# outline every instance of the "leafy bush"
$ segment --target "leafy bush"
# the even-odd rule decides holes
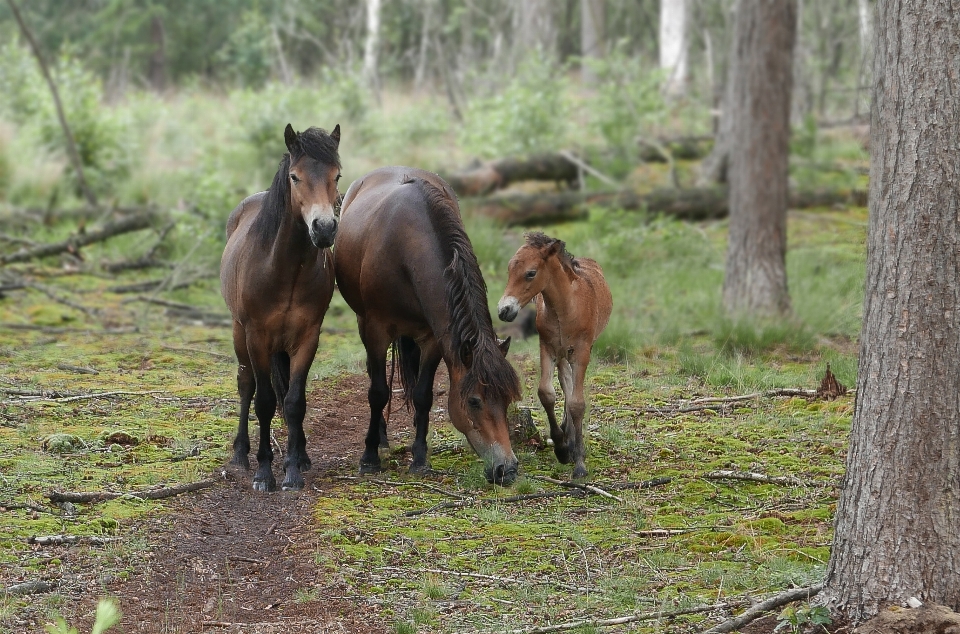
[[[229,78],[240,85],[257,88],[262,86],[269,77],[274,61],[274,55],[271,45],[272,39],[270,26],[260,11],[248,10],[243,13],[239,26],[232,31],[226,42],[218,51],[215,56],[216,61],[224,67]]]
[[[476,99],[469,104],[459,142],[470,152],[481,158],[489,158],[511,155],[525,155],[529,153],[559,149],[565,142],[566,125],[570,108],[565,97],[566,83],[559,68],[540,56],[532,56],[521,65],[516,75],[498,95]]]
[[[90,634],[102,634],[115,625],[119,623],[121,614],[114,601],[104,599],[99,602],[97,607],[95,621]],[[47,625],[46,629],[49,634],[78,634],[78,629],[69,626],[63,618],[58,618],[55,624]]]

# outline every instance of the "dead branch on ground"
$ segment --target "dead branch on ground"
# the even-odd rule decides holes
[[[794,589],[772,597],[748,609],[738,617],[731,619],[705,631],[701,634],[723,634],[738,629],[762,616],[766,612],[774,610],[789,603],[802,600],[807,600],[817,595],[822,590],[822,585],[813,585],[803,588]]]
[[[45,593],[53,590],[53,585],[44,581],[35,580],[16,584],[6,587],[3,592],[6,596],[22,596]]]
[[[681,610],[640,613],[615,618],[599,619],[585,619],[552,625],[521,629],[507,630],[505,634],[546,634],[552,632],[567,631],[587,627],[603,627],[670,618],[678,616],[702,613],[718,610],[727,610],[742,604],[742,602],[734,603],[720,603],[698,606]]]
[[[73,234],[65,240],[57,243],[40,245],[30,248],[22,249],[11,254],[0,255],[0,266],[48,256],[66,252],[78,252],[79,248],[91,244],[102,241],[114,236],[147,228],[151,225],[153,218],[152,212],[141,209],[137,213],[106,224],[98,230],[86,232],[78,232]]]
[[[461,572],[443,569],[423,568],[415,570],[390,566],[380,566],[380,570],[403,573],[407,577],[412,574],[436,574],[444,576],[452,576],[491,581],[507,584],[517,584],[522,585],[526,584],[549,585],[559,588],[583,593],[592,592],[591,588],[564,583],[550,579],[522,579],[477,573]]]
[[[136,492],[121,493],[117,492],[70,492],[52,491],[46,495],[53,503],[64,502],[80,503],[91,502],[96,502],[129,497],[145,500],[157,500],[207,488],[217,484],[215,479],[204,479],[196,482]]]
[[[169,268],[173,266],[172,264],[154,259],[156,253],[171,230],[175,227],[175,223],[171,221],[164,226],[159,233],[157,240],[154,243],[144,254],[135,260],[124,260],[117,262],[103,264],[103,269],[111,273],[116,273],[128,270],[140,270],[148,268]]]
[[[118,541],[120,538],[114,538],[95,536],[67,535],[49,535],[45,536],[31,536],[26,539],[28,544],[43,546],[54,546],[70,544],[104,545],[108,543]]]
[[[532,476],[536,479],[567,488],[578,489],[612,499],[622,503],[622,499],[594,485],[569,481],[564,481],[544,476]]]
[[[770,476],[758,473],[729,470],[715,470],[707,473],[703,475],[704,478],[717,480],[728,479],[754,482],[768,484],[774,484],[784,486],[811,486],[811,483],[805,483],[798,478],[790,476]]]

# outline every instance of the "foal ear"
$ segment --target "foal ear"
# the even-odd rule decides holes
[[[292,125],[288,123],[284,131],[284,136],[286,145],[289,151],[293,152],[298,143],[298,136],[292,127]]]
[[[564,249],[565,245],[564,241],[560,240],[554,240],[547,248],[545,252],[545,257],[551,257],[560,253]]]
[[[469,343],[465,342],[461,345],[459,353],[460,360],[464,367],[468,370],[472,367],[473,359],[473,350]]]
[[[336,124],[335,128],[333,130],[330,134],[331,138],[336,142],[337,146],[339,146],[340,138],[340,125]]]
[[[512,337],[508,336],[507,338],[502,340],[498,340],[498,347],[502,353],[505,358],[508,353]]]

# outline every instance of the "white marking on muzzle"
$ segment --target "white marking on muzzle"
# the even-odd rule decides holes
[[[315,220],[320,220],[323,225],[327,223],[323,221],[327,221],[335,219],[334,206],[330,204],[321,205],[317,204],[312,204],[308,210],[302,215],[307,226],[310,228]]]

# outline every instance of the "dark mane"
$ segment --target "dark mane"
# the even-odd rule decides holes
[[[272,183],[265,196],[259,213],[253,225],[253,231],[262,245],[273,240],[279,230],[282,221],[290,206],[290,181],[288,174],[291,165],[299,160],[305,155],[323,164],[341,167],[338,151],[338,143],[323,129],[311,127],[297,135],[297,144],[284,154]]]
[[[459,363],[463,363],[461,352],[465,346],[473,351],[472,364],[464,376],[460,386],[461,394],[464,398],[482,384],[486,390],[494,390],[508,403],[519,399],[521,395],[519,378],[500,350],[487,303],[487,288],[469,238],[465,232],[453,194],[419,178],[408,178],[403,184],[413,183],[418,187],[426,200],[434,227],[449,256],[449,264],[445,270],[447,301],[450,317],[451,347]]]
[[[576,271],[580,269],[580,263],[566,248],[565,242],[548,236],[542,232],[536,231],[524,233],[524,236],[527,244],[538,249],[543,249],[549,247],[555,242],[560,242],[561,249],[558,255],[562,265]]]

